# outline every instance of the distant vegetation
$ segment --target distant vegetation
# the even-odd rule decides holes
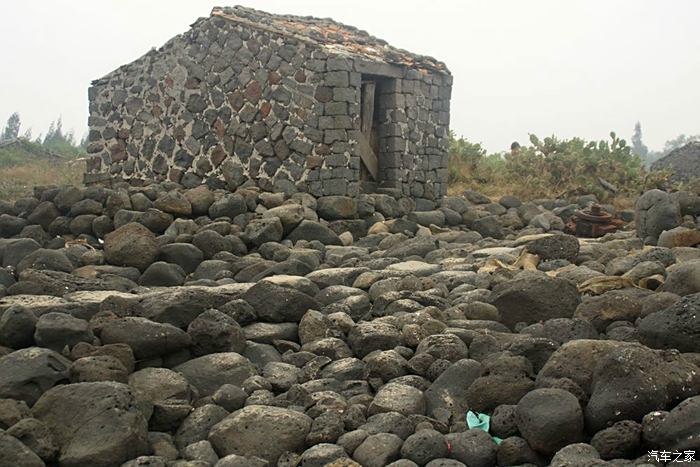
[[[85,141],[76,141],[72,131],[64,132],[60,118],[52,122],[45,135],[33,138],[30,129],[21,134],[21,122],[19,114],[13,112],[0,132],[0,200],[14,200],[30,192],[33,186],[44,185],[81,184],[85,164],[79,159],[85,156]]]
[[[450,192],[456,194],[466,189],[472,189],[494,197],[510,194],[526,199],[542,197],[565,197],[587,193],[595,193],[599,200],[626,204],[643,190],[666,186],[669,173],[663,172],[648,172],[648,163],[662,156],[648,151],[641,139],[641,126],[637,124],[631,146],[613,132],[608,140],[588,141],[578,138],[562,140],[554,136],[541,139],[535,135],[530,135],[530,145],[521,147],[515,152],[490,154],[480,145],[450,133],[449,165]],[[662,155],[694,138],[682,136],[666,143]]]
[[[66,159],[71,159],[85,155],[85,140],[77,141],[72,131],[64,132],[62,125],[61,117],[51,123],[45,135],[40,134],[34,139],[30,129],[21,134],[21,121],[18,113],[13,113],[8,119],[6,124],[0,133],[0,166],[15,165],[21,165],[34,160],[51,156]],[[9,142],[17,140],[21,144],[7,144]]]

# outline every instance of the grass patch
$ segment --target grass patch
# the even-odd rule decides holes
[[[82,178],[85,171],[85,163],[81,160],[73,160],[75,161],[60,162],[38,161],[20,165],[0,167],[0,200],[12,202],[20,198],[31,194],[34,186],[58,185],[73,185],[78,186],[82,184]]]

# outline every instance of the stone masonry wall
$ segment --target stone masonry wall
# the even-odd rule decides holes
[[[176,37],[160,48],[94,82],[89,91],[90,110],[88,151],[91,155],[86,181],[110,177],[133,179],[169,179],[191,187],[206,182],[209,186],[234,190],[239,186],[254,184],[264,190],[286,192],[305,191],[317,196],[359,194],[360,162],[358,139],[360,124],[360,98],[362,73],[390,69],[395,77],[389,79],[380,96],[380,172],[386,186],[400,189],[405,196],[436,198],[446,194],[447,166],[447,139],[451,75],[370,63],[357,57],[331,56],[317,44],[241,25],[219,17],[199,19],[188,32]]]
[[[380,179],[402,190],[403,195],[419,198],[435,199],[444,196],[447,192],[449,111],[452,77],[448,75],[422,73],[417,70],[408,70],[403,78],[392,79],[380,96],[380,110],[382,114],[382,124],[380,128]]]

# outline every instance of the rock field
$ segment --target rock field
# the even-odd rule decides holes
[[[560,232],[574,211],[596,200],[590,195],[571,200],[520,200],[508,196],[494,202],[475,191],[433,202],[379,194],[350,197],[272,194],[242,187],[233,193],[201,186],[189,189],[167,182],[139,187],[38,187],[27,197],[0,207],[0,467],[66,466],[181,467],[346,466],[383,467],[665,465],[649,457],[649,451],[694,452],[695,462],[676,462],[672,465],[700,466],[700,195],[649,191],[640,197],[634,210],[616,213],[629,223],[624,230],[598,239],[580,239]],[[467,411],[491,416],[487,430],[467,425]]]

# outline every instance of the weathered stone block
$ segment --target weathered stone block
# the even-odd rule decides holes
[[[324,84],[331,87],[349,87],[349,75],[347,71],[331,71],[327,72],[324,78]]]
[[[333,100],[341,102],[355,102],[357,99],[357,92],[356,88],[345,88],[337,87],[333,89]]]
[[[325,115],[348,115],[348,107],[347,103],[343,102],[331,102],[324,105],[324,111]]]

